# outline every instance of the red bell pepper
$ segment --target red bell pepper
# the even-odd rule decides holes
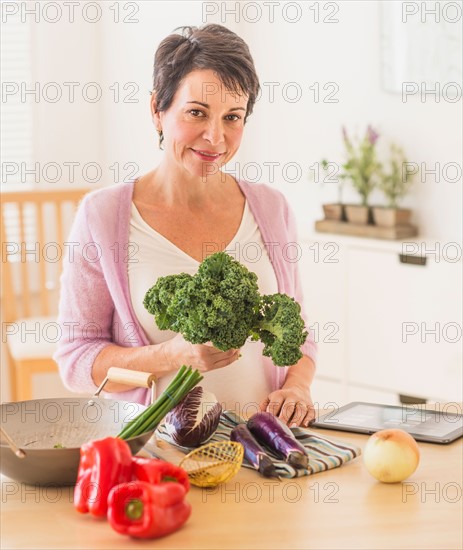
[[[187,520],[191,513],[191,505],[184,500],[186,492],[184,487],[178,482],[167,482],[155,485],[142,481],[127,482],[113,488],[109,494],[108,501],[108,520],[113,529],[122,534],[144,539],[161,537],[169,534],[179,529]]]
[[[178,482],[184,487],[186,492],[188,492],[190,488],[190,484],[187,472],[182,468],[166,461],[159,459],[150,459],[138,457],[133,457],[133,477],[138,480],[148,482],[152,484],[157,484],[167,482]]]
[[[111,489],[121,483],[129,482],[132,478],[132,456],[129,446],[123,439],[109,437],[101,440],[91,441],[81,446],[80,461],[78,472],[77,481],[74,492],[74,504],[77,510],[82,513],[90,513],[96,516],[105,516],[107,511],[107,498]]]

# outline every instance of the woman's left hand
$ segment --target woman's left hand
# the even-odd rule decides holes
[[[311,421],[315,418],[315,412],[309,388],[302,388],[299,386],[294,385],[284,387],[269,394],[267,398],[260,403],[260,410],[272,413],[279,418],[286,424],[292,427],[298,426],[307,427]]]

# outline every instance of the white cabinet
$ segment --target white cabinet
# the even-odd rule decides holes
[[[347,306],[349,320],[347,329],[349,345],[348,350],[349,376],[351,382],[371,385],[416,396],[429,397],[444,397],[455,401],[461,394],[462,383],[461,332],[461,264],[429,259],[424,266],[400,263],[398,255],[392,252],[351,249],[349,252]]]
[[[349,402],[345,388],[340,381],[336,381],[324,379],[322,376],[316,376],[311,387],[311,392],[316,413],[324,409],[330,409],[337,408]]]
[[[345,373],[346,310],[344,304],[347,291],[347,281],[345,277],[345,260],[344,249],[335,242],[325,241],[303,242],[300,265],[302,285],[304,293],[305,307],[314,338],[318,345],[318,374],[336,379],[343,380]]]
[[[401,264],[399,257],[402,247],[400,242],[385,243],[363,239],[344,238],[333,235],[318,235],[304,243],[303,250],[308,251],[301,267],[307,313],[318,332],[319,358],[317,375],[338,382],[344,390],[342,400],[371,400],[389,403],[398,402],[398,394],[404,394],[436,401],[462,401],[462,262],[448,257],[426,256],[426,265]],[[335,249],[336,255],[327,257],[326,251]],[[312,251],[319,251],[318,258]]]
[[[399,393],[382,390],[368,387],[359,386],[352,383],[348,385],[347,394],[347,402],[361,401],[366,402],[370,402],[389,405],[400,405]]]

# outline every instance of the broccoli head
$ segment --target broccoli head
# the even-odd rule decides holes
[[[285,294],[274,294],[261,296],[261,307],[258,322],[253,331],[253,340],[257,336],[264,344],[263,355],[271,357],[274,364],[278,366],[287,366],[295,364],[302,356],[300,348],[305,341],[308,334],[305,330],[305,325],[300,313],[302,308],[294,299]]]

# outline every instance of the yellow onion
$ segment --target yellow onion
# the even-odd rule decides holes
[[[414,473],[419,463],[420,457],[419,448],[414,438],[409,434],[403,430],[397,429],[386,429],[374,433],[368,440],[363,453],[363,459],[366,467],[370,474],[381,482],[390,483],[399,482],[404,480]]]

